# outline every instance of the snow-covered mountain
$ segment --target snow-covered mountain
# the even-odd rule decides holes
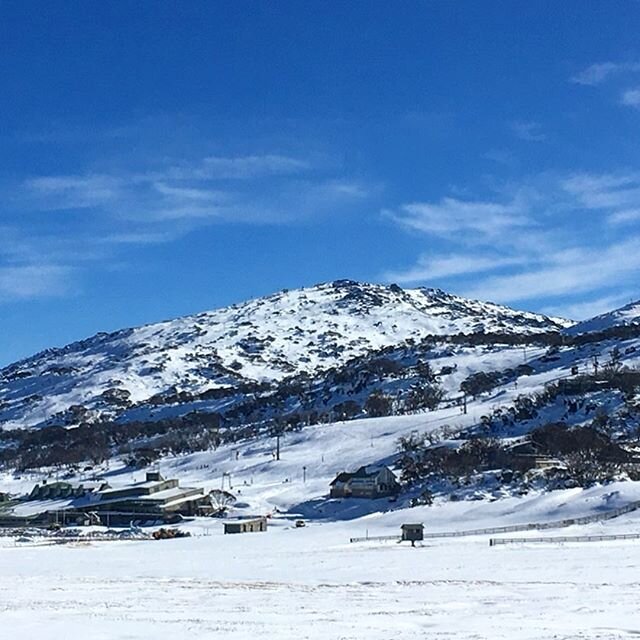
[[[249,381],[271,382],[302,373],[313,374],[339,365],[373,351],[430,336],[479,333],[532,334],[561,330],[574,324],[569,321],[515,310],[500,305],[461,298],[436,289],[404,290],[395,285],[385,286],[343,280],[308,288],[286,291],[222,309],[94,337],[56,349],[51,349],[0,370],[0,421],[7,427],[44,425],[51,417],[81,406],[92,409],[145,402],[157,394],[172,392],[202,393],[208,390],[235,387]]]
[[[582,322],[575,324],[567,329],[567,333],[574,335],[605,330],[610,328],[619,326],[640,325],[640,301],[635,301],[618,309],[602,314]]]
[[[437,290],[412,290],[340,281],[300,290],[284,292],[217,311],[95,337],[24,360],[0,371],[0,469],[22,472],[51,473],[51,468],[65,465],[70,478],[99,464],[114,465],[124,473],[156,465],[171,475],[184,475],[198,483],[218,481],[222,472],[241,479],[244,508],[263,512],[274,506],[313,518],[352,518],[389,505],[330,502],[325,493],[335,473],[372,464],[391,465],[402,478],[404,490],[393,508],[403,509],[426,503],[428,495],[476,500],[640,478],[637,444],[640,420],[640,325],[597,324],[598,331],[573,336],[563,332],[571,323],[452,296]],[[309,468],[302,493],[289,481]],[[276,458],[274,438],[283,439],[284,458]],[[630,317],[627,309],[609,316]],[[538,457],[554,465],[538,467]]]

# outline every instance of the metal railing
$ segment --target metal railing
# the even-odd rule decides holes
[[[356,537],[350,538],[350,543],[353,543],[369,541],[399,541],[401,537],[398,535],[391,535],[387,536],[374,536]]]
[[[634,501],[622,507],[604,512],[575,518],[569,518],[564,520],[538,523],[532,523],[457,531],[433,532],[424,532],[424,539],[430,539],[486,535],[524,531],[564,528],[574,525],[580,525],[609,520],[640,509],[640,501]],[[355,537],[350,539],[351,543],[371,541],[399,541],[400,535],[395,536],[375,536]]]
[[[489,541],[490,546],[513,544],[520,543],[554,543],[577,542],[612,541],[619,540],[640,539],[640,534],[599,534],[597,535],[573,536],[530,537],[532,538],[523,537],[517,538],[491,538]]]

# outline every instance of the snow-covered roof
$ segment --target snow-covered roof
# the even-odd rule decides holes
[[[373,478],[379,475],[383,471],[385,470],[394,475],[392,471],[383,465],[366,465],[361,467],[354,472],[342,472],[338,474],[331,484],[332,485],[339,483],[344,483],[357,478]]]

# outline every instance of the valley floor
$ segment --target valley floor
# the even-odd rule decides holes
[[[349,537],[372,525],[373,533],[394,533],[397,527],[384,515],[358,522],[313,523],[302,529],[293,528],[290,521],[276,520],[266,533],[224,536],[219,522],[191,524],[192,539],[150,542],[137,541],[50,546],[20,546],[8,538],[0,538],[0,625],[12,640],[89,637],[93,640],[217,638],[338,639],[398,640],[411,638],[502,639],[606,639],[634,637],[640,634],[640,613],[637,606],[640,583],[640,540],[592,543],[540,544],[489,547],[487,536],[429,541],[417,549],[392,543],[349,544]],[[638,514],[613,521],[543,533],[547,536],[637,531]]]

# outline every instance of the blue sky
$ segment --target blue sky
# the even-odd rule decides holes
[[[403,2],[97,2],[0,2],[0,364],[95,333],[205,310],[276,291],[341,278],[436,287],[513,306],[581,318],[640,298],[640,148],[637,143],[640,120],[640,3],[633,1]]]

